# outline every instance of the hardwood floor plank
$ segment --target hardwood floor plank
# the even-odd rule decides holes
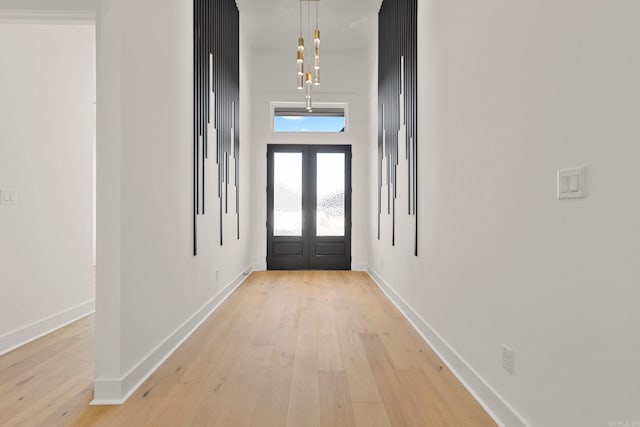
[[[300,312],[298,337],[294,362],[294,368],[287,420],[287,426],[294,427],[299,426],[320,427],[320,389],[318,371],[318,346],[319,346],[317,305],[314,296],[314,289],[312,285],[306,284],[304,289],[303,302],[304,306]]]
[[[461,425],[456,414],[451,412],[449,407],[442,401],[437,392],[426,379],[422,370],[418,369],[412,369],[408,370],[398,370],[397,372],[399,379],[404,391],[404,398],[402,402],[403,411],[411,421],[408,422],[409,425],[426,425],[449,426]]]
[[[267,369],[265,382],[253,413],[250,425],[254,426],[271,427],[280,427],[286,425],[286,419],[288,411],[290,394],[292,381],[297,335],[295,332],[283,330],[277,337],[271,357]]]
[[[335,296],[324,280],[319,287],[319,296],[318,308],[319,323],[318,328],[320,347],[319,345],[318,364],[318,368],[323,371],[330,370],[343,370],[343,358],[340,345],[338,341],[336,318],[334,308],[334,304]],[[321,277],[327,279],[326,272]],[[316,273],[317,278],[321,273]]]
[[[376,383],[374,375],[369,367],[367,358],[360,339],[358,331],[355,331],[348,327],[348,321],[339,321],[337,322],[341,325],[338,329],[337,333],[342,355],[344,370],[347,377],[351,395],[354,401],[367,402],[382,402]]]
[[[393,426],[404,426],[408,424],[403,413],[401,401],[403,397],[401,394],[401,386],[388,354],[378,334],[364,333],[360,336],[369,364],[376,381],[378,390],[380,394],[389,420]]]
[[[230,402],[221,412],[215,422],[209,425],[221,426],[250,426],[253,411],[256,406],[266,382],[266,374],[273,351],[274,346],[270,345],[252,345],[250,352],[242,368],[237,377],[233,387],[228,396]]]
[[[387,416],[383,402],[353,402],[353,406],[356,425],[358,427],[392,427]]]
[[[346,375],[344,371],[319,371],[320,397],[320,414],[321,426],[326,427],[350,427],[355,426],[355,419]]]

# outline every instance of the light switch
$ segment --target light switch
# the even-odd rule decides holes
[[[586,194],[585,181],[585,167],[577,167],[575,168],[559,170],[557,174],[557,199],[584,198]]]
[[[0,200],[0,204],[6,206],[16,206],[17,204],[17,190],[2,190],[1,193]]]
[[[574,193],[578,191],[579,191],[579,176],[577,175],[573,175],[569,176],[569,191]]]

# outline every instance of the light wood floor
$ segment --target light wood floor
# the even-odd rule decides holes
[[[253,274],[122,406],[88,406],[92,396],[93,362],[93,317],[86,318],[0,358],[0,425],[51,426],[291,426],[496,426],[490,418],[390,303],[364,272],[262,272]]]

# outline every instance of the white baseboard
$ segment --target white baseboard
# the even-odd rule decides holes
[[[267,264],[265,263],[255,263],[251,265],[252,271],[266,271],[267,269]]]
[[[355,263],[353,263],[351,267],[352,271],[361,271],[366,272],[368,271],[368,267],[367,264]]]
[[[94,312],[95,308],[95,300],[92,299],[83,303],[57,313],[46,318],[35,322],[13,331],[0,337],[0,356],[52,332],[58,329],[78,320]]]
[[[163,364],[186,339],[190,337],[193,333],[231,294],[248,276],[254,270],[249,266],[206,303],[127,373],[122,378],[96,378],[94,385],[94,400],[89,403],[93,405],[118,405],[124,403],[148,378],[154,372]]]
[[[520,415],[462,358],[411,306],[372,268],[368,266],[367,270],[372,279],[383,292],[446,365],[463,385],[489,414],[498,425],[512,427],[524,427],[529,426]]]

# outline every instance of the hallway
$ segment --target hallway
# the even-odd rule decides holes
[[[365,273],[355,272],[254,272],[149,379],[121,406],[88,406],[92,396],[93,315],[0,358],[1,425],[120,426],[351,426],[486,426],[495,424],[387,299]]]

